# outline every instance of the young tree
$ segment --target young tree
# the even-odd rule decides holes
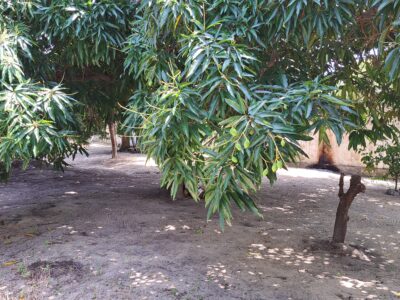
[[[359,193],[363,193],[366,189],[365,185],[361,183],[361,176],[357,175],[351,176],[350,185],[347,192],[344,192],[344,176],[343,172],[340,176],[339,187],[339,191],[338,195],[340,200],[337,209],[333,235],[332,242],[335,243],[344,243],[347,231],[347,226],[349,219],[349,215],[348,215],[350,207],[355,198]]]
[[[394,144],[387,144],[378,146],[375,150],[370,152],[363,157],[363,161],[366,165],[368,169],[372,170],[376,168],[380,163],[384,164],[387,168],[387,176],[392,178],[395,183],[395,191],[398,192],[398,183],[400,175],[400,145],[398,142]]]

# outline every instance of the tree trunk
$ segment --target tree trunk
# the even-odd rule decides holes
[[[185,188],[184,184],[180,184],[182,185],[179,185],[175,199],[178,200],[182,200],[186,198],[185,192]]]
[[[111,141],[112,151],[112,159],[117,158],[117,142],[116,127],[116,123],[111,121],[108,124],[109,132]]]
[[[347,192],[345,194],[343,189],[344,183],[344,174],[342,173],[340,177],[339,186],[339,194],[338,194],[340,201],[337,209],[333,235],[332,242],[335,243],[344,243],[347,231],[347,224],[349,220],[348,212],[353,201],[358,194],[365,191],[365,186],[361,182],[361,176],[357,175],[352,175],[350,182],[350,186]]]
[[[398,191],[398,182],[399,176],[396,176],[395,179],[395,191]]]
[[[132,143],[132,147],[136,150],[134,151],[139,152],[137,145],[137,136],[136,136],[134,131],[132,131],[131,141]]]
[[[125,152],[129,150],[130,146],[130,137],[126,136],[122,136],[121,139],[121,145],[119,149],[120,152]]]

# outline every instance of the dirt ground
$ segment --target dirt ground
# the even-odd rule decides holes
[[[207,223],[204,204],[188,200],[171,201],[167,192],[159,188],[159,170],[152,164],[145,166],[145,156],[138,154],[121,154],[118,160],[110,160],[110,147],[94,143],[90,148],[91,158],[78,158],[65,173],[32,167],[24,172],[16,172],[8,184],[0,184],[0,299],[308,299],[400,299],[400,197],[386,196],[387,183],[364,180],[368,190],[356,199],[351,209],[347,242],[358,249],[347,255],[329,246],[338,199],[337,195],[338,175],[317,170],[295,169],[280,172],[279,181],[272,188],[266,181],[258,196],[258,203],[264,215],[263,219],[235,210],[233,226],[221,233],[216,219]]]

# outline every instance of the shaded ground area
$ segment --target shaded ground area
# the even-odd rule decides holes
[[[122,154],[116,162],[109,159],[110,150],[106,145],[93,144],[90,159],[78,158],[65,173],[32,168],[24,172],[16,172],[7,185],[0,185],[0,299],[398,299],[395,292],[400,292],[400,198],[385,195],[386,186],[367,181],[367,192],[356,199],[350,213],[351,217],[347,241],[356,246],[366,256],[346,255],[333,249],[327,244],[332,232],[335,212],[338,202],[337,193],[338,175],[314,170],[297,169],[281,172],[280,180],[271,188],[266,181],[257,198],[265,219],[258,219],[253,214],[235,211],[234,226],[221,233],[216,219],[207,224],[204,204],[189,200],[171,201],[167,192],[159,188],[159,172],[155,166],[145,166],[145,158],[138,154]]]

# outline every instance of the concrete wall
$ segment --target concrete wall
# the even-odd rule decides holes
[[[332,162],[335,165],[339,167],[342,166],[355,167],[359,168],[364,166],[361,161],[361,155],[354,151],[348,149],[349,142],[348,135],[345,136],[340,146],[336,142],[336,140],[333,133],[329,132],[328,134],[331,145],[330,151]],[[323,151],[322,147],[324,147],[318,143],[318,135],[316,135],[312,141],[302,142],[300,143],[303,150],[307,153],[308,157],[302,156],[300,160],[300,164],[309,164],[307,165],[317,164]],[[374,147],[372,145],[368,147],[372,150]]]
[[[341,144],[342,145],[337,145],[336,139],[333,133],[329,132],[328,134],[331,145],[329,152],[332,163],[334,165],[345,172],[356,173],[365,173],[365,167],[361,161],[361,154],[354,151],[348,149],[349,141],[348,135],[345,135]],[[316,135],[312,141],[300,142],[302,149],[307,153],[308,157],[303,156],[301,157],[297,166],[305,167],[313,165],[318,163],[320,159],[322,151],[324,153],[323,145],[320,145],[318,141],[318,135]],[[382,164],[380,164],[376,173],[378,174],[383,173],[386,167]],[[364,152],[368,152],[373,150],[377,147],[371,143]]]

